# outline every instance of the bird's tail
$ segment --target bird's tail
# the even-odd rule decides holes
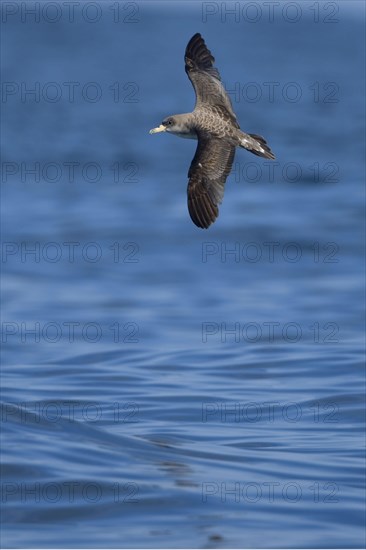
[[[254,154],[266,158],[274,160],[275,156],[267,144],[266,140],[261,136],[254,134],[247,134],[241,131],[239,139],[239,146],[244,148],[248,150]]]

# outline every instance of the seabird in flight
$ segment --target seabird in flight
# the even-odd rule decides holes
[[[249,134],[241,131],[236,116],[233,111],[231,102],[222,84],[219,72],[213,65],[215,60],[200,34],[196,33],[188,43],[185,53],[185,70],[193,86],[196,96],[196,104],[192,113],[180,114],[166,117],[159,127],[150,130],[150,134],[161,132],[169,132],[181,137],[194,139],[198,140],[197,148],[189,169],[188,176],[189,180],[187,192],[188,196],[188,209],[192,220],[199,228],[207,228],[215,221],[219,214],[218,207],[223,198],[225,182],[232,168],[236,147],[244,148],[256,155],[270,159],[275,159],[274,155],[263,137],[255,134]]]

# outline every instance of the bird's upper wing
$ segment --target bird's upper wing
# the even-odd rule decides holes
[[[192,220],[198,227],[207,228],[215,221],[219,214],[218,207],[222,200],[224,193],[224,188],[226,180],[231,170],[235,154],[235,147],[223,139],[211,138],[204,136],[198,134],[198,145],[188,173],[189,180],[187,192],[188,196],[188,209]]]
[[[234,125],[239,128],[237,120],[232,108],[231,102],[221,81],[220,75],[217,69],[213,65],[215,60],[200,34],[196,33],[191,39],[186,47],[185,56],[185,70],[194,88],[196,96],[196,109],[204,105],[206,106],[213,105],[219,106],[224,109]]]

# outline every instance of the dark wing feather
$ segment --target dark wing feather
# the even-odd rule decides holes
[[[188,173],[189,180],[187,192],[188,196],[188,209],[192,220],[198,227],[207,228],[215,221],[219,214],[218,206],[221,202],[224,194],[224,188],[226,180],[231,170],[235,154],[235,147],[222,139],[208,138],[199,135],[197,148]]]
[[[217,69],[213,65],[215,60],[200,34],[196,33],[191,39],[186,47],[185,58],[185,70],[194,88],[196,96],[196,104],[195,109],[205,106],[212,105],[220,106],[227,114],[235,126],[240,128],[232,108],[231,102],[222,84],[220,75]]]

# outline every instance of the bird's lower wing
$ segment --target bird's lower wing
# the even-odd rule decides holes
[[[219,213],[218,206],[221,202],[224,194],[224,188],[226,180],[231,170],[235,154],[235,147],[224,140],[212,138],[211,139],[198,136],[198,145],[188,173],[189,180],[187,192],[188,196],[188,209],[192,220],[198,227],[207,228],[215,221]]]

